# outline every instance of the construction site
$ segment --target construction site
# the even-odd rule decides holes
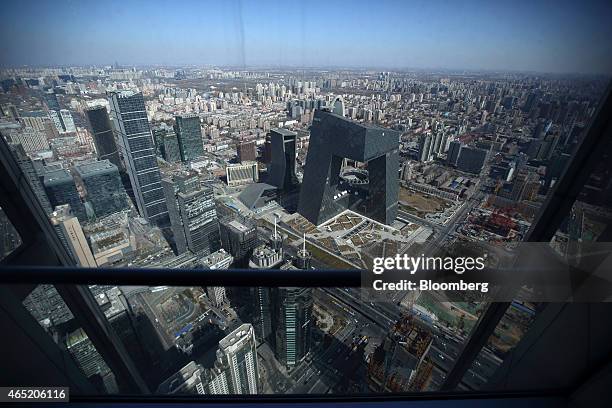
[[[384,392],[390,392],[394,393],[426,390],[430,381],[434,366],[432,362],[426,357],[433,340],[431,332],[417,323],[412,316],[404,316],[392,328],[387,336],[383,341],[368,358],[367,362],[368,384],[370,391],[379,393]]]

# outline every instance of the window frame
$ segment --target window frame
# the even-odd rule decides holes
[[[208,271],[179,269],[76,268],[55,233],[48,218],[3,137],[0,137],[0,168],[6,176],[0,177],[0,205],[22,238],[22,244],[0,263],[0,284],[12,284],[7,288],[21,296],[36,284],[45,283],[56,284],[56,288],[119,381],[126,383],[126,389],[146,391],[146,386],[136,371],[130,358],[86,287],[76,286],[80,284],[109,283],[158,285],[169,284],[178,286],[201,285],[204,279],[205,285],[252,286],[253,270]],[[565,169],[542,206],[524,241],[533,242],[548,242],[569,212],[593,168],[604,153],[604,147],[612,136],[612,93],[609,85],[583,139],[574,152]],[[459,395],[465,399],[466,393],[457,394],[456,390],[465,374],[504,315],[510,303],[498,302],[489,305],[470,334],[439,392],[430,393],[385,395],[384,400],[415,398],[449,398]],[[283,271],[258,271],[257,286],[360,287],[360,270],[335,271],[292,271],[291,275]],[[257,396],[256,401],[286,400],[288,396]],[[497,398],[514,393],[479,393],[468,392],[468,396],[481,395],[492,395]],[[150,396],[159,401],[178,401],[175,397]],[[244,396],[234,397],[210,399],[213,400],[250,400]],[[334,400],[356,401],[361,397],[345,396]],[[329,401],[329,398],[309,397],[303,401]],[[546,391],[531,394],[517,393],[513,395],[544,395]],[[289,398],[298,401],[303,397]]]

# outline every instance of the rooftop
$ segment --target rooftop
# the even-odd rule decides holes
[[[81,176],[86,175],[93,173],[106,172],[110,171],[117,170],[117,167],[108,160],[101,160],[103,161],[98,161],[82,164],[75,166],[75,169]]]
[[[46,172],[44,175],[44,185],[51,184],[67,182],[73,182],[72,176],[68,170],[64,169],[57,169]]]
[[[296,132],[283,128],[272,128],[271,131],[275,132],[284,136],[295,136],[296,134]]]

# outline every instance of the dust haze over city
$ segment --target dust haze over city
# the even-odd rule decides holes
[[[335,1],[295,2],[71,2],[21,2],[3,4],[0,52],[0,131],[64,246],[71,266],[88,267],[190,268],[203,271],[236,268],[257,270],[372,269],[374,259],[402,254],[431,256],[459,254],[479,243],[505,247],[522,240],[583,136],[606,88],[612,68],[612,6],[607,2],[442,2]],[[152,394],[362,394],[438,390],[487,304],[486,293],[388,292],[381,301],[369,302],[359,288],[186,287],[90,285],[91,292]],[[38,285],[23,303],[103,395],[126,392],[52,285]],[[488,341],[461,383],[467,389],[481,389],[522,337],[541,308],[536,302],[511,306],[498,333]],[[598,197],[585,197],[578,216],[564,224],[550,244],[563,255],[580,221],[580,233],[592,237],[602,232]],[[0,257],[6,257],[20,244],[19,236],[0,208]]]

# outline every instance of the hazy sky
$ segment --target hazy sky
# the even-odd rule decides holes
[[[190,1],[38,0],[4,1],[0,9],[0,65],[40,65],[134,64],[202,64],[252,66],[331,66],[386,68],[434,68],[606,73],[612,72],[612,1],[525,0],[511,1],[490,0],[412,1],[358,0],[336,1],[300,0],[267,1],[247,0]]]

